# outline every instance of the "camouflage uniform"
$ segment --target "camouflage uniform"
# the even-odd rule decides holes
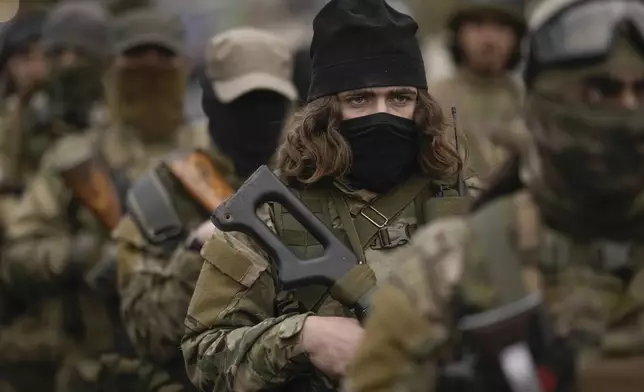
[[[507,14],[516,19],[517,26],[523,26],[522,1],[508,0],[499,0],[477,1],[465,0],[460,2],[452,14],[449,26],[451,41],[448,45],[458,69],[453,75],[445,79],[437,81],[430,86],[430,92],[439,102],[450,124],[457,127],[464,133],[469,154],[471,174],[477,176],[481,181],[486,182],[486,178],[505,160],[507,155],[494,139],[497,133],[510,127],[519,114],[523,98],[523,88],[510,71],[518,64],[518,48],[509,60],[508,71],[498,76],[478,75],[468,67],[457,37],[462,15],[488,9]],[[517,27],[518,39],[522,38],[521,27]],[[453,118],[452,108],[456,109],[456,119]]]
[[[144,176],[135,186],[130,198],[144,197],[153,201],[149,188],[146,194],[137,195],[145,187],[156,181],[155,195],[166,198],[171,210],[164,211],[162,205],[157,204],[155,209],[148,209],[145,213],[179,217],[176,227],[172,228],[177,235],[155,238],[141,228],[142,220],[136,213],[130,212],[119,224],[113,234],[118,246],[118,286],[121,299],[121,312],[129,338],[140,357],[150,361],[166,371],[171,377],[163,383],[152,380],[147,384],[140,383],[141,391],[161,391],[170,386],[192,391],[192,385],[186,377],[184,364],[178,348],[184,332],[183,322],[202,263],[198,248],[193,248],[193,238],[187,235],[207,219],[209,208],[183,187],[167,164],[160,164],[153,172]],[[186,156],[169,158],[177,160],[200,154],[212,165],[214,171],[222,175],[227,186],[238,186],[240,182],[236,177],[232,165],[217,152],[195,152]],[[145,382],[145,368],[136,368],[132,373],[140,375],[140,381]],[[199,178],[203,181],[209,178]]]
[[[569,8],[570,0],[549,0],[536,7],[532,19],[531,44],[538,41],[547,46],[533,46],[526,73],[528,92],[526,112],[531,137],[521,150],[520,177],[526,187],[489,202],[468,217],[441,221],[419,230],[405,259],[389,282],[374,295],[372,316],[367,324],[365,338],[346,380],[345,391],[437,391],[444,364],[459,358],[465,341],[461,321],[467,316],[499,308],[535,292],[543,297],[544,316],[557,347],[569,347],[571,362],[566,363],[574,379],[552,377],[538,369],[542,390],[615,391],[639,391],[642,384],[642,324],[644,263],[641,198],[644,180],[639,168],[643,158],[638,146],[644,127],[640,106],[615,105],[614,101],[591,103],[570,92],[595,75],[644,75],[644,54],[639,46],[644,38],[641,27],[632,35],[621,35],[618,27],[623,21],[642,23],[640,2],[581,1]],[[591,54],[584,51],[589,43],[567,45],[587,27],[590,20],[603,20],[602,30],[613,39],[595,36],[607,45],[596,45]],[[579,61],[574,68],[562,68],[571,57]],[[600,48],[606,56],[597,61]],[[549,57],[543,56],[540,50],[548,51]]]
[[[56,77],[34,84],[34,89],[21,95],[16,91],[4,98],[0,116],[0,180],[3,195],[1,201],[3,236],[7,217],[20,204],[20,195],[26,185],[37,176],[40,161],[46,149],[65,134],[78,130],[50,112],[50,102],[58,97],[45,87]],[[60,328],[61,316],[56,305],[32,306],[31,299],[14,293],[11,282],[0,279],[3,314],[0,336],[0,380],[13,385],[18,391],[29,390],[54,391],[54,377],[64,349],[62,334]],[[72,46],[85,48],[92,47],[86,55],[101,58],[104,54],[107,27],[104,16],[66,5],[55,9],[43,20],[42,11],[25,12],[23,16],[13,20],[4,32],[3,56],[12,56],[11,51],[25,49],[17,47],[16,39],[31,40],[31,44],[40,46],[31,49],[39,50],[41,44],[47,56],[47,66],[56,67],[57,58],[53,55],[52,51]],[[80,15],[84,23],[91,23],[92,32],[87,40],[74,39],[72,43],[69,36],[59,34],[61,24],[66,24],[66,29],[79,36],[86,36],[88,24],[76,23],[68,18]],[[35,26],[23,26],[23,19],[36,16]],[[42,44],[35,39],[41,36],[40,29],[48,35],[47,44]],[[11,92],[4,89],[11,86],[11,81],[3,77],[3,93]],[[95,74],[94,78],[98,80],[101,75]],[[29,33],[25,28],[35,29]],[[61,83],[62,88],[70,87]]]
[[[5,189],[19,193],[37,172],[40,160],[45,151],[57,139],[66,134],[81,131],[89,125],[97,127],[103,126],[107,120],[103,109],[97,101],[98,96],[81,96],[78,100],[92,104],[88,109],[88,122],[81,124],[67,122],[63,114],[72,103],[64,99],[69,91],[78,89],[74,84],[85,84],[93,86],[93,90],[100,90],[100,78],[107,51],[107,17],[100,7],[90,2],[82,5],[65,2],[55,7],[45,21],[41,31],[47,36],[41,41],[47,57],[47,64],[51,72],[47,80],[38,84],[28,97],[19,97],[15,95],[7,97],[0,117],[0,182]],[[67,50],[81,51],[87,63],[96,64],[91,67],[82,65],[61,65],[58,54]],[[15,198],[4,198],[4,211],[11,210],[17,201]]]
[[[69,135],[57,141],[45,155],[39,171],[9,218],[7,246],[4,250],[2,277],[11,293],[28,301],[31,311],[49,310],[58,315],[52,322],[53,330],[65,333],[64,362],[58,376],[57,389],[62,391],[94,388],[100,367],[98,361],[99,355],[117,350],[127,351],[128,341],[121,332],[117,301],[108,280],[103,286],[102,277],[109,278],[110,261],[114,258],[114,247],[109,240],[110,230],[116,225],[124,208],[123,196],[131,182],[156,165],[159,159],[178,148],[188,149],[209,144],[205,127],[177,127],[172,134],[153,142],[143,139],[144,131],[132,127],[120,110],[113,113],[114,122],[106,128],[92,129],[82,134]],[[144,17],[120,20],[113,25],[115,44],[122,53],[135,45],[149,44],[174,47],[183,37],[178,21],[152,13]],[[112,108],[119,108],[118,102],[110,102]]]
[[[122,315],[130,338],[140,356],[161,365],[185,388],[194,389],[185,374],[185,368],[179,347],[185,329],[183,323],[202,263],[197,242],[190,233],[208,219],[211,211],[241,184],[235,164],[223,148],[236,146],[224,146],[170,157],[135,184],[129,194],[130,213],[121,220],[113,235],[118,244],[119,274],[119,293],[122,299]],[[261,30],[238,28],[223,33],[213,38],[206,51],[209,77],[204,80],[204,89],[212,89],[211,84],[237,83],[254,74],[254,83],[235,86],[233,99],[267,89],[284,97],[285,108],[296,98],[295,89],[290,80],[293,68],[292,54],[287,45],[275,36]],[[279,128],[287,111],[269,117],[261,119],[265,124],[241,131],[257,136],[257,132],[265,132],[274,118]],[[209,117],[211,133],[236,131],[227,127],[223,118]],[[199,175],[190,177],[187,171],[178,170],[177,162],[196,162],[199,166],[188,164]],[[204,99],[205,112],[209,113],[210,100]],[[159,389],[151,385],[144,389],[151,392]],[[208,98],[212,92],[204,90],[204,96]],[[165,223],[153,216],[164,216]],[[274,81],[283,81],[278,87]],[[268,105],[265,101],[255,105]]]
[[[408,147],[417,145],[418,127],[426,126],[411,119],[418,105],[411,100],[406,101],[409,117],[396,116],[378,108],[346,120],[330,100],[343,92],[359,93],[375,86],[409,86],[424,95],[427,85],[422,58],[415,35],[418,26],[412,18],[393,9],[383,0],[332,0],[316,15],[311,52],[313,74],[306,106],[292,116],[293,120],[280,151],[277,164],[288,187],[304,204],[364,264],[364,287],[371,287],[390,273],[395,264],[395,251],[407,245],[416,226],[439,216],[457,212],[463,201],[452,188],[454,178],[447,173],[461,164],[456,152],[447,148],[454,165],[432,175],[424,174],[417,166],[419,150]],[[310,315],[356,318],[351,309],[330,296],[328,287],[310,284],[291,290],[283,289],[275,264],[270,262],[266,252],[246,235],[217,230],[201,250],[204,261],[185,320],[186,332],[181,345],[188,375],[195,386],[203,391],[258,391],[263,390],[330,391],[338,388],[310,362],[300,341],[305,322]],[[365,121],[387,124],[396,121],[406,122],[399,130],[410,135],[392,152],[393,139],[374,139],[383,147],[349,145],[353,159],[350,170],[364,166],[366,174],[327,175],[309,184],[292,172],[287,174],[287,155],[296,164],[304,163],[304,179],[308,170],[329,164],[315,160],[301,135],[311,135],[320,150],[333,149],[328,133],[339,127],[341,137],[350,145],[347,124]],[[306,260],[322,256],[325,246],[299,224],[295,216],[278,203],[270,203],[258,210],[259,217],[298,258]],[[355,135],[390,135],[388,125],[370,127],[357,127]],[[369,89],[363,101],[380,99],[393,105],[387,96],[377,97]],[[375,164],[401,168],[392,171],[371,165]],[[351,279],[347,287],[358,287],[358,281]],[[338,156],[330,155],[325,159],[338,160]]]

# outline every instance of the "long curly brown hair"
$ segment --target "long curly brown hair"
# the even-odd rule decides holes
[[[339,177],[347,172],[351,164],[351,148],[339,132],[339,127],[342,120],[340,102],[337,96],[333,95],[317,99],[297,110],[292,114],[285,127],[285,140],[279,149],[277,165],[281,175],[304,184],[312,184],[325,177]],[[463,160],[445,133],[446,123],[442,110],[434,98],[425,90],[419,90],[417,106],[414,115],[414,120],[421,130],[420,141],[420,151],[418,159],[422,172],[434,179],[455,182],[463,167]]]

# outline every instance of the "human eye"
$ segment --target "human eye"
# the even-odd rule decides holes
[[[355,96],[351,96],[346,99],[347,102],[353,106],[360,106],[364,105],[367,101],[366,97],[361,95],[357,95]]]
[[[402,93],[396,93],[398,94],[394,94],[391,98],[394,104],[398,105],[399,106],[404,106],[409,104],[413,101],[414,97],[413,98],[410,94]]]

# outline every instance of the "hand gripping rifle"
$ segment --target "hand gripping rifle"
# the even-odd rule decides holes
[[[258,242],[276,264],[279,281],[286,290],[318,283],[330,288],[330,295],[339,302],[353,310],[360,319],[364,318],[368,313],[370,296],[375,286],[376,279],[372,270],[365,264],[360,264],[351,250],[332,233],[330,229],[311,212],[298,197],[289,190],[272,172],[267,166],[262,166],[249,177],[236,193],[215,209],[210,221],[223,232],[236,231],[246,234]],[[259,207],[268,202],[276,202],[285,207],[299,223],[315,237],[325,249],[322,256],[307,260],[300,259],[261,221],[256,212]]]

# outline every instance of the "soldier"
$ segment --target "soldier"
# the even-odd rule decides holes
[[[120,325],[115,277],[116,273],[115,246],[109,239],[110,231],[114,229],[124,210],[124,196],[131,182],[153,167],[159,159],[177,148],[191,148],[208,144],[206,128],[188,128],[183,125],[183,99],[187,74],[183,55],[184,31],[179,19],[148,9],[142,9],[124,14],[114,21],[111,33],[115,53],[105,77],[106,95],[112,121],[108,128],[93,129],[83,134],[72,134],[58,141],[44,156],[40,171],[9,218],[7,234],[8,240],[3,259],[2,277],[11,292],[26,299],[35,307],[46,307],[53,301],[61,307],[64,316],[58,321],[69,342],[65,352],[66,360],[58,379],[58,389],[62,391],[90,390],[100,369],[98,358],[102,353],[115,351],[128,355],[129,343]]]
[[[122,219],[114,233],[119,249],[119,290],[122,300],[122,314],[128,333],[139,355],[161,365],[189,390],[194,388],[185,375],[185,368],[179,347],[184,331],[183,322],[202,263],[199,253],[200,244],[207,238],[204,233],[211,233],[209,213],[238,186],[240,182],[260,165],[268,163],[278,144],[284,119],[297,96],[291,77],[293,70],[292,54],[286,43],[269,32],[247,28],[238,28],[222,33],[211,40],[206,52],[207,74],[202,80],[204,112],[208,114],[210,135],[215,147],[174,155],[165,160],[133,186],[128,198],[129,214]],[[153,391],[152,386],[146,386],[140,390]]]
[[[24,157],[19,156],[22,145],[22,135],[19,131],[20,125],[38,115],[32,110],[20,110],[24,108],[32,109],[29,105],[32,98],[46,77],[46,65],[44,52],[40,43],[41,31],[47,14],[43,11],[27,11],[13,19],[2,31],[2,41],[0,45],[0,96],[2,100],[2,107],[0,117],[0,192],[3,210],[9,207],[22,190],[25,174],[21,171],[19,160],[32,167],[39,161],[42,151],[37,151],[34,155],[29,155],[29,148],[24,149],[28,156]],[[3,219],[5,215],[3,211],[1,215]]]
[[[491,173],[506,157],[494,139],[495,134],[512,125],[521,107],[523,89],[514,78],[511,72],[520,63],[520,46],[526,28],[523,13],[523,0],[460,0],[449,21],[449,48],[458,70],[453,76],[433,84],[430,89],[445,112],[450,124],[461,129],[467,140],[470,163],[469,167],[484,185]],[[454,119],[451,112],[454,106],[456,110]]]
[[[536,6],[530,21],[530,49],[525,76],[527,90],[526,121],[530,131],[519,151],[519,165],[488,192],[498,194],[465,219],[453,219],[435,223],[417,233],[411,252],[390,282],[376,294],[364,341],[348,376],[347,391],[434,391],[440,375],[450,370],[444,364],[475,346],[477,329],[464,321],[493,308],[498,320],[507,316],[508,305],[520,303],[524,295],[540,293],[548,320],[551,345],[536,347],[530,342],[533,357],[515,357],[519,372],[526,375],[534,374],[534,366],[524,366],[518,362],[538,365],[542,386],[538,381],[528,390],[559,391],[639,391],[644,384],[642,352],[638,343],[642,341],[643,277],[644,179],[642,142],[644,134],[644,6],[641,1],[547,0]],[[533,333],[525,327],[487,354],[479,366],[499,370],[509,344],[526,342],[515,337]],[[512,378],[489,377],[488,382],[510,383]],[[472,390],[511,390],[479,385]],[[568,384],[576,367],[576,389]],[[506,328],[500,323],[487,330]]]
[[[64,4],[56,8],[49,17],[42,11],[34,10],[19,14],[4,28],[1,57],[3,73],[2,96],[2,113],[0,123],[0,174],[2,230],[9,212],[16,208],[25,185],[36,174],[40,160],[46,148],[72,127],[64,125],[64,118],[52,116],[48,111],[47,101],[58,99],[70,86],[58,77],[64,73],[75,74],[82,70],[80,58],[95,57],[97,62],[104,61],[107,38],[107,22],[104,14],[91,4],[76,5]],[[21,297],[12,292],[9,285],[0,278],[0,317],[2,324],[0,332],[0,384],[7,383],[18,391],[53,391],[54,378],[62,352],[62,336],[58,327],[58,312],[48,305],[40,309],[30,309],[31,298]],[[79,47],[91,48],[85,55],[77,55],[79,61],[65,61],[63,53]],[[48,90],[45,80],[47,66],[55,71],[50,81],[60,88]],[[48,37],[43,45],[41,40],[43,25]],[[101,75],[96,74],[92,76],[97,84]],[[63,24],[68,34],[60,33]]]
[[[427,91],[423,60],[415,36],[417,25],[410,17],[394,10],[383,0],[332,0],[320,11],[314,22],[314,36],[311,49],[313,69],[307,104],[294,114],[286,127],[286,139],[280,148],[276,165],[283,179],[308,207],[352,249],[358,259],[367,262],[378,279],[386,275],[392,264],[391,251],[406,244],[415,225],[431,219],[437,211],[428,207],[439,193],[448,194],[462,167],[460,157],[443,134],[441,110]],[[267,257],[248,237],[216,231],[200,252],[205,259],[188,311],[182,348],[189,378],[202,391],[333,390],[327,381],[341,377],[363,331],[349,309],[324,294],[317,285],[294,291],[280,290],[274,269]],[[267,209],[260,209],[260,215],[290,249],[301,257],[310,258],[321,254],[322,245],[305,231],[289,213],[278,205],[272,205]]]
[[[105,65],[108,47],[107,30],[107,17],[103,9],[97,4],[92,2],[83,3],[67,1],[55,7],[42,25],[42,14],[37,11],[31,11],[11,22],[6,32],[7,39],[14,40],[13,35],[27,34],[20,38],[28,40],[23,44],[30,44],[36,37],[28,37],[43,30],[42,46],[32,44],[30,64],[22,64],[17,68],[17,57],[8,61],[8,68],[20,69],[22,73],[35,72],[38,79],[42,79],[45,72],[42,56],[42,49],[46,56],[46,63],[49,73],[46,83],[39,83],[23,94],[21,100],[15,95],[6,100],[0,137],[0,182],[3,188],[19,194],[27,182],[37,171],[40,160],[45,150],[61,135],[82,130],[89,125],[89,109],[99,96],[101,91],[100,78]],[[18,42],[7,42],[6,50],[18,50],[10,48]],[[30,28],[35,33],[15,31]],[[36,25],[28,27],[31,19]]]
[[[62,2],[52,10],[43,30],[43,45],[48,56],[51,60],[49,66],[49,82],[46,88],[49,100],[51,114],[60,124],[55,124],[72,130],[84,130],[91,126],[100,126],[99,120],[103,121],[104,112],[100,102],[103,96],[101,77],[106,67],[110,49],[108,33],[109,16],[100,4],[94,1],[82,2],[75,0],[68,0]]]

